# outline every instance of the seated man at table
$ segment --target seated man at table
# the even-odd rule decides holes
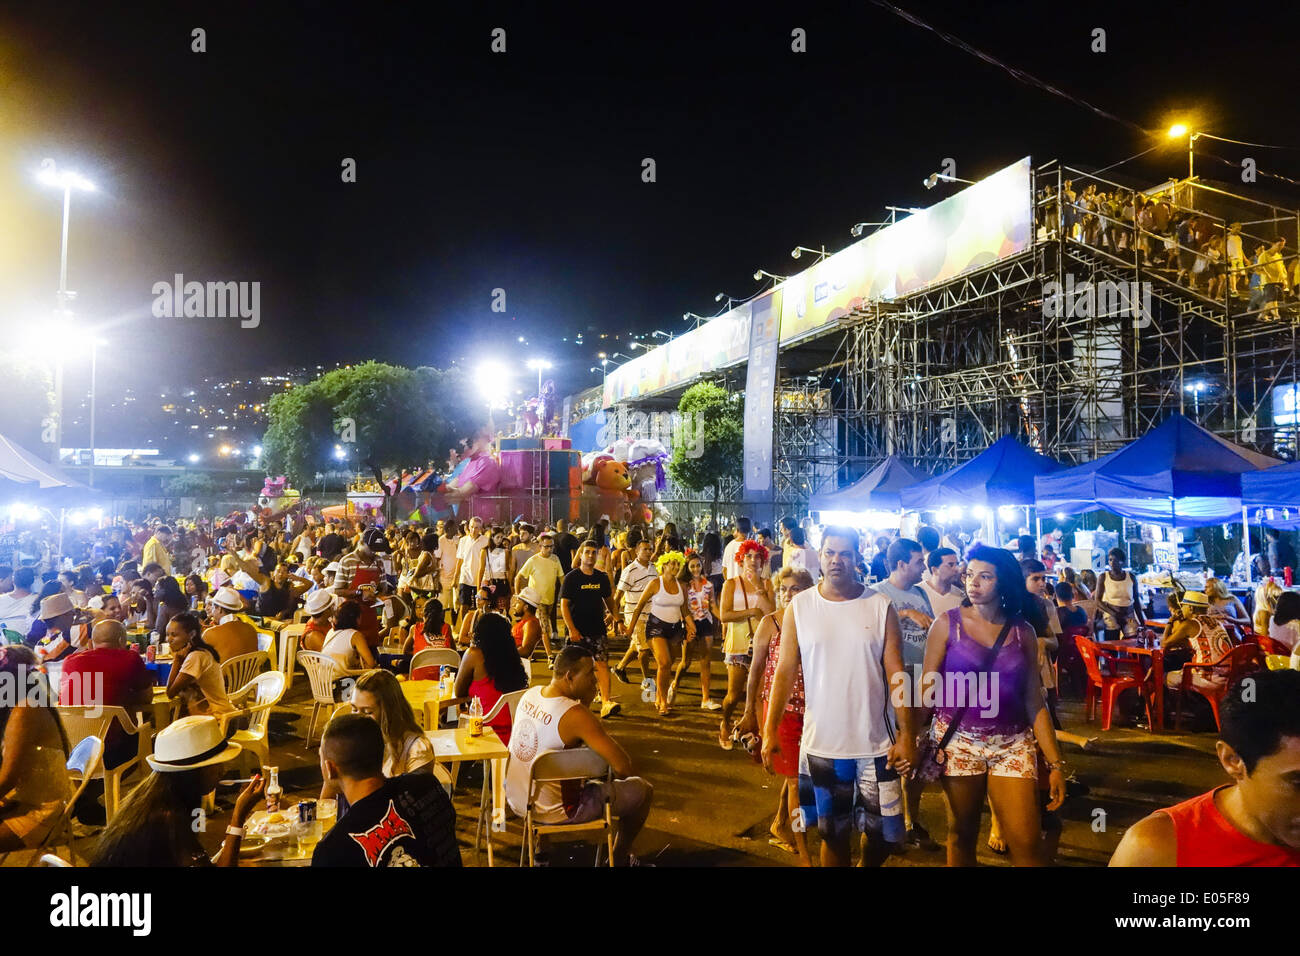
[[[1202,592],[1187,591],[1180,600],[1170,596],[1169,603],[1171,617],[1166,626],[1162,643],[1166,686],[1172,689],[1181,688],[1183,664],[1210,664],[1219,660],[1232,650],[1234,643],[1223,626],[1221,619],[1210,613],[1208,596]],[[1227,666],[1221,669],[1197,668],[1192,671],[1193,686],[1221,685],[1226,682]]]
[[[153,675],[146,669],[143,659],[134,649],[127,647],[126,627],[118,620],[101,620],[92,630],[90,647],[67,658],[62,669],[59,692],[60,705],[89,707],[100,706],[123,707],[134,722],[141,711],[148,712],[152,702]],[[114,721],[109,728],[105,742],[104,765],[111,770],[134,757],[138,751],[138,735],[125,733],[119,723]],[[102,792],[102,781],[92,781],[78,806],[77,816],[83,823],[102,822],[104,812],[96,800]]]
[[[1222,727],[1215,750],[1220,764],[1233,782],[1174,806],[1156,811],[1128,829],[1109,862],[1112,867],[1163,867],[1300,866],[1300,794],[1294,781],[1300,778],[1300,672],[1285,670],[1256,672],[1244,678],[1225,695],[1221,711]]]
[[[606,782],[589,782],[579,788],[575,782],[541,784],[534,801],[534,818],[542,824],[592,822],[603,814],[604,801],[609,798],[615,822],[614,865],[638,865],[629,849],[648,817],[654,789],[644,778],[631,776],[633,765],[628,753],[606,733],[589,708],[597,689],[592,651],[582,645],[569,644],[556,656],[551,684],[526,691],[516,710],[506,778],[506,797],[511,810],[521,816],[526,812],[532,765],[539,755],[549,751],[586,746],[603,758],[619,777],[610,788]]]
[[[215,613],[222,615],[215,624],[208,627],[203,633],[203,639],[217,651],[221,661],[227,661],[234,657],[258,651],[258,630],[240,615],[243,605],[242,596],[232,588],[227,586],[219,589],[209,602]]]
[[[319,653],[332,627],[332,619],[335,606],[335,599],[333,593],[327,590],[319,590],[309,594],[304,603],[304,610],[309,616],[301,640],[301,648]]]
[[[455,811],[439,780],[433,774],[406,774],[389,779],[383,776],[384,738],[378,722],[361,714],[347,714],[334,717],[325,728],[320,747],[320,766],[325,781],[339,787],[350,807],[315,849],[311,866],[330,867],[458,867],[462,865],[455,830]]]

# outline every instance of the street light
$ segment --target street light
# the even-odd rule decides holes
[[[715,295],[715,302],[720,302],[726,299],[728,312],[733,307],[735,302],[742,300],[723,292],[720,292]]]
[[[780,283],[786,281],[788,277],[774,274],[760,268],[755,270],[752,278],[756,281],[760,281],[765,277],[773,279],[776,283]]]
[[[62,189],[64,196],[63,206],[59,288],[58,293],[58,309],[66,313],[70,302],[76,295],[67,289],[67,258],[71,194],[73,189],[90,192],[95,190],[93,183],[71,170],[59,170],[53,158],[44,159],[35,178],[43,185]],[[62,440],[62,383],[63,375],[62,356],[56,358],[54,390],[55,414],[55,435],[53,461],[58,463]]]
[[[828,255],[826,248],[823,246],[817,249],[797,245],[791,252],[791,257],[798,260],[803,252],[811,253],[819,256],[819,261]]]
[[[540,397],[542,389],[542,376],[543,370],[553,368],[552,363],[547,360],[541,359],[531,359],[526,363],[529,368],[537,369],[538,378],[538,396]]]
[[[1185,384],[1184,390],[1193,393],[1194,403],[1194,418],[1199,424],[1199,395],[1204,391],[1208,391],[1208,385],[1203,382],[1197,381]]]
[[[932,190],[940,182],[959,182],[967,184],[974,184],[974,181],[954,176],[949,175],[939,172],[935,172],[923,180],[923,184],[927,190]]]

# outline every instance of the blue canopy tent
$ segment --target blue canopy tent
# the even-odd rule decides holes
[[[1300,528],[1300,461],[1242,475],[1242,504],[1247,510],[1255,513],[1258,522],[1279,528]]]
[[[856,482],[833,492],[815,494],[811,497],[809,507],[811,511],[844,512],[897,511],[901,508],[900,491],[927,479],[925,473],[913,468],[896,456],[892,455],[882,461]]]
[[[934,510],[949,506],[982,506],[991,510],[1003,505],[1031,505],[1035,503],[1034,476],[1047,474],[1062,467],[1056,460],[1033,451],[1008,434],[977,456],[953,469],[908,488],[903,489],[900,496],[903,507],[915,510]]]
[[[1192,527],[1242,521],[1242,475],[1279,464],[1278,460],[1247,449],[1214,435],[1181,414],[1176,414],[1123,448],[1092,462],[1033,479],[1039,510],[1074,514],[1100,509],[1145,522],[1176,527]]]

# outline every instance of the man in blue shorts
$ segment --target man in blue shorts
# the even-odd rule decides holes
[[[799,593],[785,610],[780,658],[774,679],[763,738],[763,763],[771,771],[773,754],[780,749],[778,726],[799,668],[802,664],[805,693],[805,718],[799,770],[800,812],[792,824],[798,828],[814,817],[822,840],[822,866],[849,866],[852,829],[865,836],[863,865],[877,866],[902,846],[905,837],[901,775],[909,771],[915,755],[915,737],[909,708],[892,706],[890,688],[904,677],[899,619],[888,598],[856,581],[859,539],[855,529],[828,527],[823,534],[820,561],[823,576],[817,587]]]

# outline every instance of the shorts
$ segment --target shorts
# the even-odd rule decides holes
[[[724,664],[727,666],[741,667],[746,669],[750,668],[752,661],[752,654],[748,652],[741,654],[734,654],[728,653],[724,654]]]
[[[778,775],[789,778],[798,777],[801,750],[800,749],[804,719],[803,714],[787,710],[778,724],[778,740],[781,750],[773,756],[773,769]],[[765,726],[769,702],[765,700],[762,705],[762,721]]]
[[[549,642],[554,635],[554,619],[555,608],[554,604],[539,604],[536,609],[536,614],[538,618],[542,634],[544,641],[544,645]]]
[[[974,776],[983,774],[1037,780],[1037,746],[1031,729],[1027,728],[1017,733],[1002,735],[957,730],[945,750],[944,776]],[[948,719],[936,717],[932,731],[933,740],[941,740],[948,727]]]
[[[715,627],[713,619],[709,616],[704,618],[694,620],[695,630],[695,636],[694,640],[698,641],[706,639],[711,640],[715,633]]]
[[[799,759],[798,788],[801,818],[805,829],[809,818],[816,817],[818,831],[824,840],[847,841],[851,828],[891,844],[901,844],[904,838],[904,825],[901,778],[897,772],[886,767],[887,756],[842,759],[821,757],[802,752]]]
[[[650,652],[651,648],[646,636],[646,627],[649,615],[644,613],[638,620],[635,630],[629,637],[630,646],[638,651]],[[626,612],[624,619],[625,628],[629,625],[632,612]]]
[[[475,606],[477,589],[474,585],[460,584],[458,587],[458,602],[462,610],[473,609]]]
[[[1108,631],[1121,631],[1127,636],[1131,637],[1137,635],[1139,627],[1136,611],[1130,611],[1121,618],[1108,611],[1100,610],[1104,629]]]
[[[684,623],[680,621],[674,623],[663,621],[650,613],[644,629],[644,637],[646,641],[657,638],[664,639],[670,642],[680,642],[685,638],[686,632]]]
[[[576,824],[589,822],[603,817],[606,795],[610,799],[612,816],[617,818],[636,813],[651,801],[654,787],[642,777],[631,777],[608,782],[589,782],[584,785],[577,804],[563,821],[555,821]]]
[[[605,663],[608,659],[608,638],[604,632],[597,635],[584,635],[575,640],[570,637],[566,643],[583,647],[591,652],[595,661]]]

